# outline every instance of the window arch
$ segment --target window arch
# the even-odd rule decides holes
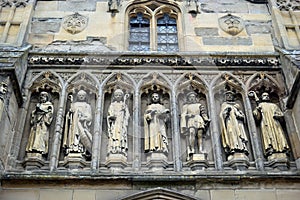
[[[175,7],[170,5],[164,5],[155,1],[142,4],[136,4],[131,6],[128,10],[129,21],[128,32],[129,32],[128,39],[128,45],[127,49],[130,51],[154,51],[171,52],[175,52],[179,50],[178,39],[178,26],[177,28],[178,20],[178,14],[179,10]]]

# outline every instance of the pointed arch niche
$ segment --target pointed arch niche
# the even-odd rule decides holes
[[[205,80],[203,80],[199,74],[186,73],[180,77],[176,84],[177,92],[176,90],[177,104],[178,105],[177,110],[179,111],[180,130],[181,142],[181,159],[183,162],[184,167],[194,169],[203,168],[214,167],[214,154],[211,136],[209,129],[209,122],[205,123],[205,127],[204,131],[201,145],[204,153],[204,160],[198,160],[189,159],[187,153],[188,155],[188,148],[189,134],[183,132],[183,130],[181,129],[183,121],[187,120],[180,120],[182,117],[183,108],[187,103],[187,95],[191,92],[196,92],[196,103],[200,103],[204,107],[204,111],[210,120],[210,116],[208,114],[208,86]],[[198,139],[196,136],[195,141],[195,150],[194,154],[199,154],[199,148]]]
[[[93,138],[95,129],[95,113],[96,105],[98,90],[98,84],[97,80],[94,76],[89,73],[81,72],[74,75],[67,81],[66,86],[66,95],[65,112],[64,116],[65,116],[64,124],[62,133],[62,137],[61,146],[59,154],[59,163],[58,167],[62,169],[63,168],[75,169],[80,168],[89,168],[91,163],[92,155]],[[84,152],[80,153],[76,153],[70,148],[72,139],[69,137],[72,137],[71,132],[75,129],[74,126],[75,121],[74,119],[75,115],[86,115],[81,113],[80,109],[78,109],[78,114],[71,105],[75,103],[79,100],[77,96],[78,92],[83,90],[86,94],[86,99],[83,101],[90,105],[91,113],[87,113],[91,115],[91,121],[82,122],[84,128],[79,132],[85,132],[86,134],[85,136],[79,136],[79,142],[83,147]],[[77,129],[82,129],[79,125]],[[90,130],[86,133],[85,129]],[[81,123],[79,119],[77,123]]]
[[[103,88],[104,94],[103,113],[102,134],[100,156],[100,166],[103,167],[113,168],[114,167],[119,167],[123,168],[128,167],[132,164],[133,158],[133,137],[133,101],[134,87],[135,83],[127,74],[119,73],[112,73],[104,82]],[[113,93],[117,90],[122,90],[124,96],[122,101],[124,104],[123,108],[123,112],[119,113],[123,115],[124,121],[118,121],[123,123],[122,127],[128,129],[124,132],[122,129],[118,131],[121,137],[124,134],[122,138],[126,143],[122,142],[121,146],[127,146],[127,150],[125,149],[119,149],[112,150],[111,144],[109,141],[109,125],[108,114],[110,106],[113,102]],[[125,110],[125,104],[128,107]],[[125,121],[125,118],[128,118],[128,120]]]
[[[271,138],[270,139],[273,143],[275,151],[269,154],[268,149],[267,151],[269,136],[262,134],[262,128],[261,130],[260,120],[256,120],[256,128],[259,136],[261,149],[264,155],[266,170],[268,167],[281,169],[285,170],[294,166],[290,162],[294,160],[293,155],[293,149],[291,145],[292,139],[288,133],[288,128],[287,121],[283,118],[276,118],[277,126],[281,127],[283,133],[281,136],[281,131],[277,132],[278,136]],[[264,72],[260,72],[252,75],[247,82],[248,95],[251,103],[252,113],[253,114],[258,112],[257,108],[262,106],[261,103],[263,104],[264,102],[261,97],[262,97],[263,93],[268,93],[269,97],[269,102],[274,104],[279,107],[276,111],[278,116],[285,113],[283,113],[284,109],[282,99],[284,99],[286,92],[283,85],[274,77]],[[286,143],[287,143],[288,149],[286,152],[276,152],[276,148],[282,148],[277,146],[285,146],[281,143],[276,145],[277,140],[286,141],[282,143]],[[276,157],[281,154],[281,159]],[[273,122],[269,122],[270,124],[266,123],[269,125]],[[274,107],[271,108],[274,109]]]
[[[150,73],[144,77],[141,81],[139,85],[140,97],[140,112],[139,119],[140,119],[139,123],[141,134],[140,132],[141,141],[140,139],[141,145],[141,161],[142,167],[146,167],[150,168],[153,166],[161,168],[167,168],[173,166],[173,149],[172,132],[172,128],[171,123],[172,113],[167,114],[169,117],[165,120],[166,130],[166,134],[168,146],[167,147],[168,152],[161,152],[161,154],[164,154],[163,159],[157,158],[153,158],[153,155],[158,155],[157,152],[147,151],[145,146],[145,142],[146,138],[145,139],[146,132],[150,133],[150,131],[146,129],[145,115],[147,107],[151,105],[151,97],[153,93],[157,93],[161,99],[159,103],[166,108],[164,109],[171,111],[171,105],[170,101],[171,97],[170,83],[167,78],[163,75],[159,73],[153,72],[155,73]]]
[[[211,110],[215,116],[215,119],[213,124],[214,128],[214,136],[216,140],[216,146],[219,146],[220,150],[218,150],[223,157],[218,157],[223,164],[223,169],[237,169],[244,170],[248,168],[255,167],[252,146],[251,138],[249,128],[247,121],[249,117],[247,114],[245,100],[245,87],[241,81],[236,77],[230,73],[223,73],[216,77],[212,82],[213,101],[214,103],[211,108]],[[234,118],[238,119],[237,120],[237,124],[226,121],[231,119],[226,114],[226,108],[231,106],[222,106],[227,104],[232,106],[231,110],[237,108],[242,114],[235,113]],[[238,134],[230,133],[232,130],[227,128],[229,123],[235,128],[240,127],[236,130],[240,130],[240,135],[238,138],[234,137]],[[227,93],[233,93],[233,101],[228,104],[226,100]],[[245,138],[248,142],[243,142]],[[233,144],[238,146],[234,147],[233,148]],[[243,118],[239,117],[243,114]],[[240,126],[244,126],[244,130]],[[230,111],[229,109],[228,113],[229,115]],[[225,132],[223,131],[225,128]],[[233,135],[232,137],[229,135]]]
[[[24,129],[19,150],[18,160],[24,160],[23,165],[27,170],[36,169],[40,168],[47,169],[49,168],[49,163],[50,157],[52,153],[52,147],[54,140],[55,125],[57,112],[57,108],[59,103],[60,96],[59,95],[62,90],[62,82],[57,74],[53,72],[48,71],[39,74],[33,78],[32,82],[27,89],[29,89],[26,106],[28,111],[25,117],[24,125]],[[39,97],[41,92],[48,92],[48,101],[52,103],[53,107],[53,111],[51,123],[48,127],[48,132],[49,134],[47,139],[48,141],[47,147],[48,151],[47,153],[42,155],[38,153],[32,153],[32,155],[26,154],[26,145],[28,144],[31,130],[32,128],[32,120],[35,121],[40,119],[34,119],[37,111],[36,107],[40,104]],[[32,140],[36,140],[37,135],[35,134],[36,137],[31,137]]]

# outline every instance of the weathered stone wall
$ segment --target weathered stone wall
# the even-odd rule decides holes
[[[181,2],[171,3],[178,6],[181,12],[178,18],[178,33],[180,50],[183,51],[232,52],[274,52],[271,29],[271,17],[266,4],[255,4],[241,0],[236,0],[227,2],[213,1],[201,2],[199,14],[194,17],[186,13],[189,7],[186,6],[186,2]],[[106,2],[87,2],[70,1],[66,2],[62,1],[38,1],[33,16],[32,25],[29,34],[29,42],[38,48],[55,42],[74,41],[84,41],[90,38],[106,38],[106,45],[114,50],[121,51],[127,50],[128,24],[127,8],[133,1],[123,1],[118,13],[113,16],[108,11],[108,7]],[[74,13],[76,12],[89,18],[87,26],[82,32],[72,35],[62,28],[63,18]],[[239,17],[243,24],[241,32],[236,36],[232,36],[221,29],[218,19],[230,13],[234,16]]]
[[[116,13],[109,10],[108,1],[96,0],[39,1],[31,0],[0,0],[0,61],[1,81],[7,81],[8,91],[4,99],[4,107],[0,123],[0,200],[49,200],[54,199],[79,200],[142,199],[146,197],[169,199],[199,199],[206,200],[229,199],[268,199],[272,200],[299,199],[300,191],[300,132],[299,53],[299,2],[295,0],[271,0],[267,2],[256,0],[200,0],[196,9],[193,0],[189,7],[187,1],[160,1],[152,7],[165,4],[169,7],[176,8],[179,52],[128,52],[129,11],[137,5],[146,5],[147,1],[123,0]],[[263,155],[260,129],[254,120],[252,112],[256,105],[255,100],[248,95],[251,89],[263,89],[259,86],[273,88],[272,99],[284,112],[284,130],[291,150],[287,160],[285,156],[270,160]],[[70,107],[70,96],[83,87],[88,90],[93,117],[92,124],[93,140],[92,155],[87,159],[78,158],[67,160],[62,142],[64,133],[66,116]],[[180,120],[181,110],[186,94],[183,90],[189,80],[197,85],[201,100],[211,119],[204,144],[207,153],[204,162],[187,163],[187,140],[180,132]],[[171,115],[167,133],[170,146],[167,158],[151,163],[143,148],[143,114],[148,103],[148,94],[152,87],[161,87],[164,92],[164,103],[170,110]],[[249,142],[247,144],[249,151],[248,160],[240,157],[230,163],[221,143],[221,131],[219,115],[224,98],[225,88],[228,84],[238,91],[237,101],[246,117],[244,121]],[[107,146],[107,110],[112,98],[111,91],[116,81],[121,81],[130,95],[128,103],[130,113],[128,142],[129,146],[128,155],[125,164],[118,160],[108,159]],[[52,94],[54,109],[54,117],[50,126],[49,153],[45,158],[28,159],[25,150],[29,135],[31,114],[38,102],[38,93],[45,90]],[[236,23],[234,29],[227,27],[229,23]]]

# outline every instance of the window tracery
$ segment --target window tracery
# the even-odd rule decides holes
[[[175,52],[179,50],[178,39],[178,30],[177,26],[178,20],[178,11],[175,7],[168,5],[168,6],[159,4],[158,2],[151,2],[147,4],[141,4],[132,6],[129,10],[129,27],[128,46],[128,50],[133,51],[154,51]]]

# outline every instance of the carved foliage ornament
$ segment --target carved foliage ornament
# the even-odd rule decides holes
[[[12,7],[13,5],[17,7],[24,6],[24,8],[27,4],[29,0],[0,0],[0,7],[5,7],[7,6]]]
[[[299,11],[300,9],[300,0],[277,0],[276,3],[276,4],[280,10],[286,11],[290,10]]]
[[[231,35],[234,36],[240,33],[244,28],[244,24],[243,20],[239,17],[231,15],[232,14],[228,14],[224,16],[220,18],[219,19],[219,25],[222,30]]]
[[[80,15],[80,14],[76,12],[76,13],[67,16],[63,18],[63,28],[68,32],[72,34],[76,34],[81,32],[87,27],[88,19],[86,16]]]

